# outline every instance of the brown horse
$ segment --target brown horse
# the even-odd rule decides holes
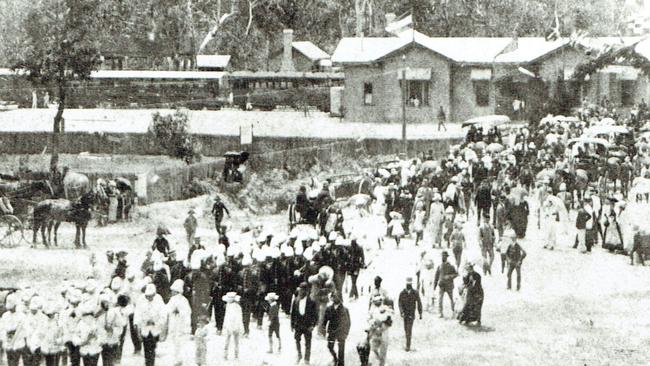
[[[91,210],[95,200],[95,195],[92,191],[81,196],[78,201],[73,202],[66,199],[48,199],[40,202],[34,207],[33,222],[33,244],[37,245],[37,234],[40,228],[43,242],[46,247],[50,247],[52,228],[54,228],[54,244],[58,246],[57,234],[58,228],[62,222],[72,222],[76,225],[75,244],[76,248],[87,247],[85,238],[87,225],[91,218]],[[47,238],[45,234],[47,228]]]

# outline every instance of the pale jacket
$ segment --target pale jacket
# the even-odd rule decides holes
[[[30,313],[26,315],[26,323],[25,327],[27,332],[26,343],[27,348],[32,352],[36,351],[42,347],[42,342],[44,337],[45,329],[45,325],[48,319],[42,312],[38,311],[38,312],[34,314]]]
[[[241,306],[236,301],[231,303],[227,303],[226,306],[223,328],[227,333],[244,333],[243,324],[243,319]]]
[[[24,348],[26,344],[25,339],[28,332],[25,327],[26,323],[25,315],[23,313],[16,311],[17,312],[6,311],[0,319],[0,341],[5,350],[16,351]],[[13,335],[10,335],[13,331]]]
[[[52,318],[47,317],[47,318],[44,324],[44,330],[42,336],[41,353],[48,355],[53,355],[57,354],[62,351],[63,343],[63,329],[59,321],[56,317]]]
[[[78,332],[73,342],[75,344],[80,346],[80,352],[82,356],[89,355],[96,355],[100,353],[102,349],[99,339],[98,325],[98,321],[93,315],[84,315],[79,322],[78,327]]]
[[[115,345],[119,344],[121,335],[128,321],[127,316],[122,313],[122,309],[118,307],[112,307],[98,317],[98,335],[100,344],[105,345]]]
[[[73,342],[77,337],[78,330],[78,326],[81,316],[78,312],[77,308],[70,305],[65,310],[60,313],[59,318],[59,322],[63,328],[63,332],[62,336],[63,340],[63,343],[72,342],[77,346],[79,345]],[[76,315],[73,317],[72,315]]]
[[[139,301],[136,304],[134,312],[134,323],[138,328],[141,335],[145,337],[149,335],[155,336],[159,336],[163,334],[165,323],[166,325],[166,313],[165,304],[159,296],[157,296],[151,301],[149,301],[144,297]]]
[[[166,307],[167,308],[168,328],[168,336],[171,337],[187,335],[191,333],[191,308],[189,302],[182,294],[178,294],[171,297]]]

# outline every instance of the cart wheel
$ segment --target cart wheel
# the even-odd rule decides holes
[[[10,215],[0,216],[0,246],[5,247],[14,247],[18,245],[24,238],[24,228],[22,223],[16,216]]]

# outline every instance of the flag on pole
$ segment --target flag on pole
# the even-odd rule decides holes
[[[414,24],[413,17],[411,13],[412,12],[408,12],[397,18],[392,22],[386,26],[385,30],[389,33],[394,34],[398,34],[408,29],[412,29]]]

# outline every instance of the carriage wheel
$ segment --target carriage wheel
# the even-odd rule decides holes
[[[4,247],[14,247],[18,245],[24,238],[24,227],[22,223],[16,216],[10,215],[0,216],[0,245]]]

